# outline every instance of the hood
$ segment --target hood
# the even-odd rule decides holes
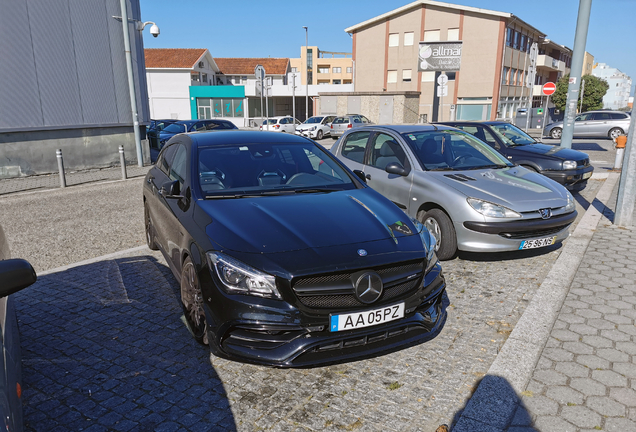
[[[540,208],[549,207],[561,207],[567,204],[567,191],[564,187],[542,175],[520,167],[509,167],[511,168],[437,172],[430,172],[437,180],[469,197],[480,199],[502,205],[519,212],[535,211]]]
[[[277,253],[350,244],[357,244],[388,239],[398,245],[401,238],[417,235],[416,229],[408,216],[388,200],[369,188],[326,193],[300,194],[231,199],[211,199],[198,201],[198,205],[210,216],[211,222],[204,228],[209,238],[223,249],[246,253]]]
[[[297,131],[298,130],[302,130],[303,131],[308,130],[314,127],[318,127],[322,125],[318,123],[314,123],[312,124],[303,124],[296,126]]]
[[[578,161],[589,158],[587,154],[579,151],[552,145],[540,144],[530,144],[526,145],[516,146],[512,148],[517,151],[530,153],[532,154],[545,155],[564,160],[571,160]]]

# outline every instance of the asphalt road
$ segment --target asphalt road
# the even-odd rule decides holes
[[[341,429],[434,431],[438,424],[447,423],[460,411],[480,378],[484,375],[561,250],[559,246],[532,251],[490,254],[461,254],[456,259],[443,263],[450,301],[449,317],[443,332],[431,342],[382,357],[330,367],[288,371],[259,367],[212,358],[210,367],[205,349],[190,339],[182,322],[176,284],[161,255],[145,249],[126,260],[108,260],[42,277],[42,281],[15,296],[23,336],[25,421],[31,430],[79,430],[97,419],[109,419],[121,430],[147,430],[174,423],[176,417],[190,419],[188,425],[180,420],[172,430],[201,430],[201,425],[249,431],[259,428],[275,430],[337,430]],[[141,198],[142,178],[123,181],[0,197],[1,221],[12,244],[12,255],[30,260],[38,272],[144,244]],[[176,385],[183,394],[201,394],[200,379],[187,373],[191,370],[222,390],[211,390],[209,399],[182,399],[173,394]],[[577,198],[580,215],[595,195],[601,181],[593,180]],[[115,383],[123,389],[115,407],[112,398],[96,401],[91,394],[111,395]],[[114,360],[139,354],[141,363]],[[87,375],[86,364],[100,368]],[[209,416],[220,409],[224,412],[212,421]],[[91,349],[107,342],[109,348]],[[71,412],[75,422],[67,420]]]

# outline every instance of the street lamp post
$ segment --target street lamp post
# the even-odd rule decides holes
[[[138,166],[143,167],[143,154],[141,144],[140,132],[134,80],[132,62],[130,39],[128,26],[129,22],[127,14],[127,0],[120,0],[121,16],[123,29],[124,45],[130,97],[133,125],[136,149]],[[135,24],[135,29],[142,32],[146,25],[152,24],[150,31],[155,38],[159,35],[159,27],[153,22],[142,22],[134,20],[130,20]]]
[[[309,84],[309,80],[308,59],[308,29],[307,25],[302,27],[306,30],[306,60],[305,64],[306,72],[306,116],[305,121],[309,118],[308,112],[309,102],[308,92]]]

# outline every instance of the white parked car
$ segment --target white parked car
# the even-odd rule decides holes
[[[290,133],[295,134],[297,125],[300,125],[300,121],[295,119],[290,116],[275,116],[268,119],[264,120],[262,125],[258,128],[261,130],[273,131],[277,132]]]
[[[331,124],[336,117],[337,116],[312,116],[300,125],[296,127],[296,134],[319,140],[326,136],[330,135],[331,129]]]

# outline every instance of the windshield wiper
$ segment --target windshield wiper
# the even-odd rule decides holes
[[[296,193],[326,193],[339,191],[343,190],[338,188],[316,187],[312,187],[314,188],[310,188],[296,189],[293,191]]]
[[[428,171],[447,171],[460,170],[459,168],[447,167],[440,167],[438,168],[428,169]]]
[[[494,169],[507,168],[511,166],[505,165],[494,164],[490,165],[487,165],[481,166],[464,168],[467,170],[489,169]]]

